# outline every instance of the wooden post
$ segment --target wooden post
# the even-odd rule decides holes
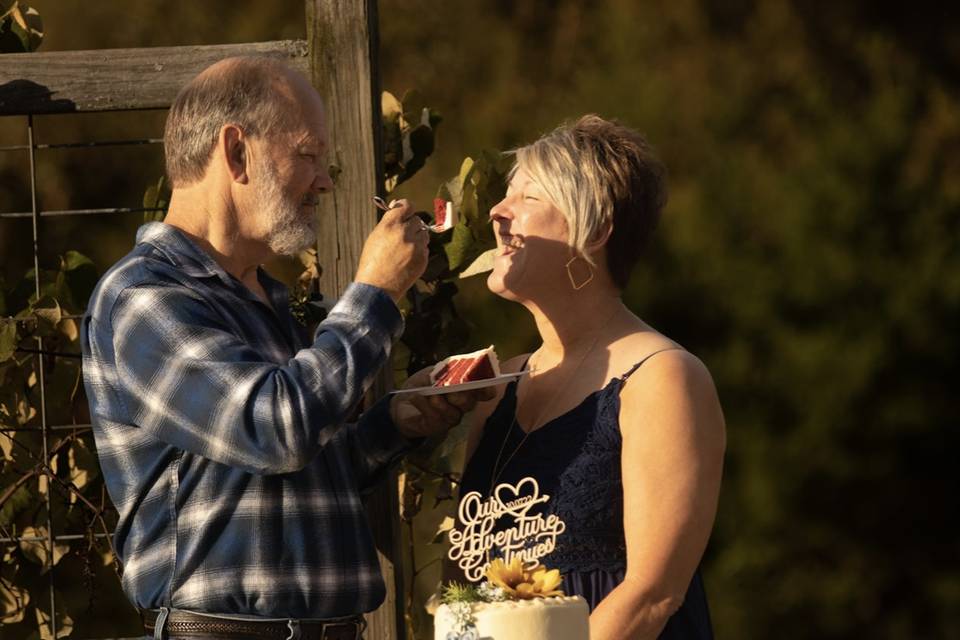
[[[330,140],[330,161],[335,167],[335,188],[332,195],[321,198],[319,208],[318,254],[323,271],[320,286],[324,295],[337,297],[353,279],[364,241],[377,222],[376,210],[370,201],[373,195],[384,195],[382,162],[380,93],[377,60],[378,41],[376,0],[305,0],[311,80],[325,102]],[[387,589],[386,601],[378,610],[368,615],[367,640],[394,640],[404,637],[405,625],[402,610],[402,573],[400,561],[397,490],[396,478],[392,476],[367,502],[367,509]],[[379,398],[389,387],[389,371],[387,367],[373,394]]]

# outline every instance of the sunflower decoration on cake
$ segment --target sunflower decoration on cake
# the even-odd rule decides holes
[[[485,575],[490,584],[501,589],[506,597],[512,599],[529,599],[545,597],[564,596],[563,591],[558,589],[561,582],[559,569],[550,570],[540,565],[527,570],[519,557],[513,557],[509,564],[498,558],[493,560],[490,564]]]
[[[519,558],[514,557],[509,563],[497,558],[491,562],[485,573],[486,580],[478,585],[451,582],[443,588],[439,601],[444,604],[467,603],[485,603],[522,600],[564,596],[564,592],[558,588],[561,582],[559,570],[555,569],[550,570],[540,565],[527,569]]]
[[[445,607],[444,621],[435,627],[435,640],[481,640],[489,636],[480,633],[478,616],[483,608],[494,604],[527,601],[539,599],[557,598],[565,600],[563,591],[558,588],[561,582],[560,572],[556,569],[549,570],[539,564],[527,569],[520,558],[514,557],[508,563],[501,559],[494,559],[488,566],[484,574],[485,580],[477,584],[449,583],[443,588],[438,607],[431,612],[440,616],[441,607]],[[581,606],[582,630],[587,633],[587,608],[580,598],[572,598],[580,603],[563,602],[563,606]],[[511,616],[525,615],[544,616],[548,613],[566,615],[558,610],[546,613],[544,609],[536,608],[525,614],[516,609],[508,609]]]

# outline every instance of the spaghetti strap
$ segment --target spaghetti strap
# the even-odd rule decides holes
[[[620,382],[623,383],[638,369],[648,360],[655,355],[667,351],[671,351],[675,350],[684,351],[684,349],[677,347],[668,347],[653,352],[647,355],[638,362],[620,377]]]
[[[517,391],[519,384],[519,378],[515,378],[509,382],[502,398],[500,402],[502,403],[511,393],[516,399]],[[532,354],[529,354],[521,366],[517,371],[526,371]]]

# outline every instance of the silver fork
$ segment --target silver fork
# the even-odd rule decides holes
[[[384,211],[388,211],[397,206],[395,200],[388,203],[382,198],[378,196],[373,196],[372,200],[376,207]],[[420,219],[421,224],[426,228],[435,233],[441,233],[447,230],[440,225],[430,225]]]

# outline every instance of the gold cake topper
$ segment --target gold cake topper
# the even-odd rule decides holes
[[[489,557],[491,549],[500,549],[506,566],[515,565],[515,560],[529,567],[539,564],[539,559],[548,555],[555,549],[557,537],[565,530],[565,523],[554,514],[529,513],[534,506],[548,502],[550,495],[541,494],[537,479],[526,476],[515,485],[504,483],[497,485],[488,499],[484,500],[479,492],[469,492],[461,500],[458,511],[458,519],[463,529],[452,528],[448,533],[451,546],[448,557],[458,565],[468,580],[476,582],[483,578],[490,564]],[[504,516],[513,517],[514,525],[494,532],[497,521]]]

